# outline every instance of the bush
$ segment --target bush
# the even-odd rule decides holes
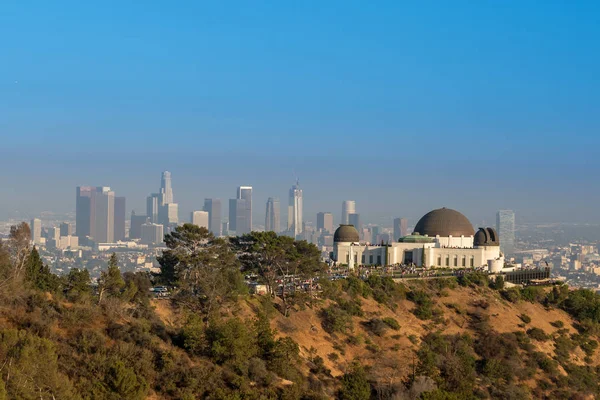
[[[542,329],[533,327],[535,328],[532,328],[527,330],[527,334],[533,339],[539,341],[544,341],[548,340],[548,337]]]
[[[361,309],[362,304],[359,299],[353,300],[348,301],[341,299],[337,302],[341,309],[348,313],[349,315],[362,317],[364,314],[362,308]]]
[[[374,318],[362,324],[371,332],[377,336],[384,336],[388,328],[388,326],[385,322],[380,319],[376,318]]]
[[[458,280],[459,285],[466,287],[471,285],[484,286],[484,287],[489,285],[489,278],[487,274],[482,272],[470,272],[472,273],[467,273],[459,277]]]
[[[350,315],[346,312],[338,307],[330,306],[322,310],[321,314],[322,322],[322,326],[325,331],[331,334],[336,332],[341,333],[345,333],[350,330],[352,330],[352,319]]]
[[[521,290],[521,298],[532,303],[536,302],[540,302],[540,303],[544,301],[546,297],[544,289],[540,287],[534,286],[529,286]]]
[[[411,291],[409,295],[409,300],[413,301],[416,305],[416,307],[413,311],[414,315],[418,318],[424,320],[431,319],[433,315],[433,302],[430,296],[425,292],[421,290]]]
[[[503,275],[498,275],[494,281],[493,284],[493,288],[497,290],[503,290],[505,285],[505,280]]]
[[[564,326],[564,325],[563,321],[557,320],[550,323],[553,327],[559,328],[563,328]]]
[[[527,324],[531,322],[531,317],[526,314],[522,314],[518,317],[526,324]]]
[[[338,398],[342,400],[369,400],[371,396],[371,387],[368,380],[367,375],[363,367],[358,362],[354,362],[351,367],[350,371],[344,374],[341,379],[342,386],[338,394]]]
[[[514,287],[512,288],[506,289],[500,292],[503,298],[510,302],[515,303],[517,303],[521,298],[521,292],[518,288]]]
[[[400,330],[400,325],[397,321],[397,320],[391,317],[386,317],[381,320],[392,329],[396,331]]]

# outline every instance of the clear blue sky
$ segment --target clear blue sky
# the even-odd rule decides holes
[[[342,199],[356,199],[358,211],[367,219],[382,223],[402,214],[414,220],[432,208],[447,206],[463,211],[477,225],[483,218],[491,223],[497,208],[514,208],[524,220],[600,222],[599,148],[600,134],[600,3],[591,1],[278,1],[80,1],[8,0],[0,3],[0,156],[3,162],[0,178],[0,217],[16,210],[34,214],[44,210],[68,211],[74,209],[75,185],[109,185],[128,198],[128,206],[143,212],[144,197],[159,186],[161,170],[172,170],[175,195],[184,212],[201,207],[204,197],[232,198],[239,183],[255,186],[255,218],[262,219],[266,197],[279,196],[285,205],[288,188],[298,173],[305,191],[305,213],[310,220],[317,211],[330,210],[339,215]]]

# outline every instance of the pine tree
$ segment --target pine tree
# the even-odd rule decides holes
[[[118,264],[118,260],[116,254],[113,252],[108,263],[108,270],[100,272],[102,273],[98,281],[99,293],[99,302],[101,302],[105,295],[112,297],[119,297],[125,285],[125,282],[121,274]]]

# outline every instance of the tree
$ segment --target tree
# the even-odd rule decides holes
[[[44,265],[35,246],[34,246],[31,251],[25,267],[25,280],[31,284],[34,287],[40,290],[47,291],[54,291],[58,290],[60,283],[59,279],[56,275],[52,274],[48,266]]]
[[[66,278],[65,286],[64,290],[67,297],[73,300],[80,300],[87,297],[91,294],[91,289],[90,285],[91,281],[89,273],[87,269],[82,269],[72,268]]]
[[[8,284],[13,280],[22,278],[30,253],[30,240],[31,232],[28,224],[24,222],[18,225],[11,226],[7,244],[6,246],[2,245],[0,247],[0,274],[0,288]]]
[[[119,297],[121,291],[125,285],[125,282],[121,274],[118,264],[118,259],[115,253],[113,253],[110,258],[108,264],[108,268],[106,271],[102,271],[98,283],[99,303],[102,301],[105,295],[112,297]]]
[[[366,372],[359,362],[355,361],[351,366],[350,371],[346,373],[342,376],[342,387],[339,392],[339,399],[346,400],[369,400],[371,396],[371,387],[367,378]]]
[[[185,224],[176,228],[172,233],[165,236],[165,242],[168,248],[159,259],[161,266],[160,280],[174,282],[180,287],[179,300],[194,310],[204,313],[207,326],[210,322],[210,317],[220,304],[230,296],[241,292],[242,278],[238,266],[238,262],[227,241],[221,238],[217,238],[205,228],[190,224]]]
[[[152,281],[149,273],[143,272],[125,272],[123,276],[125,283],[125,289],[122,296],[125,301],[139,303],[137,304],[148,305],[151,297],[150,289],[152,288]]]

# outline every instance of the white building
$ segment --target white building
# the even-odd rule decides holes
[[[32,219],[30,224],[31,240],[32,240],[34,244],[38,245],[42,243],[42,229],[41,220],[37,218],[33,218],[35,219]]]
[[[159,224],[149,223],[145,223],[147,224],[142,224],[141,229],[141,244],[158,244],[163,242],[164,233],[164,229],[163,225]]]
[[[209,230],[209,213],[206,211],[193,211],[191,214],[191,223],[199,227],[204,227]]]
[[[462,214],[454,210],[443,208],[432,211],[424,216],[417,224],[414,233],[387,245],[372,245],[360,243],[358,231],[351,225],[341,225],[336,231],[334,237],[334,259],[337,263],[346,264],[352,267],[356,265],[379,265],[412,264],[425,267],[448,268],[460,268],[496,266],[504,261],[500,251],[498,235],[493,228],[482,228],[476,233],[467,218]],[[491,264],[490,260],[499,260]]]
[[[289,192],[288,219],[288,225],[287,229],[291,236],[296,237],[302,232],[303,228],[303,193],[298,183],[295,185],[293,185]]]

